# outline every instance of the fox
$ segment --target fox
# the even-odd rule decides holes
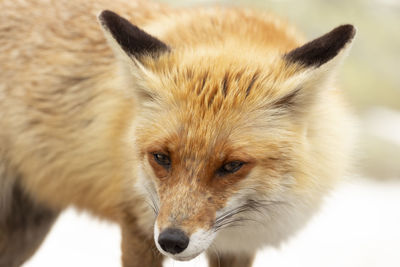
[[[354,138],[351,112],[335,79],[339,67],[348,53],[356,32],[355,27],[349,24],[341,25],[308,43],[302,33],[284,19],[265,11],[248,8],[219,6],[174,8],[155,2],[140,0],[90,0],[37,0],[23,1],[1,0],[0,26],[0,267],[19,267],[34,254],[63,210],[72,207],[118,224],[121,228],[122,266],[127,267],[161,267],[166,256],[179,261],[188,261],[205,252],[210,267],[251,267],[258,250],[267,246],[278,247],[303,228],[321,206],[324,198],[346,174],[350,164]]]

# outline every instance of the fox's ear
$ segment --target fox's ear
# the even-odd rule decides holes
[[[328,33],[312,41],[287,53],[284,57],[287,61],[300,64],[306,67],[315,67],[317,68],[332,60],[336,57],[343,53],[352,41],[355,35],[355,30],[354,26],[348,24],[337,27]]]
[[[162,54],[171,50],[166,44],[137,27],[124,18],[113,12],[108,10],[104,10],[99,14],[98,19],[107,40],[119,62],[121,65],[121,69],[125,72],[124,77],[127,78],[134,90],[133,94],[138,98],[140,102],[145,102],[157,98],[157,93],[146,86],[143,82],[145,77],[152,76],[152,73],[146,69],[143,59],[148,58],[156,60]]]
[[[124,18],[113,12],[108,10],[106,10],[101,12],[98,18],[107,38],[111,44],[112,48],[117,50],[121,49],[126,55],[139,61],[144,56],[149,56],[156,57],[162,53],[169,51],[169,48],[166,44],[137,27]]]
[[[331,81],[336,68],[340,64],[350,48],[356,32],[355,28],[351,25],[347,24],[336,28],[322,36],[299,47],[285,54],[283,59],[291,74],[282,85],[284,93],[274,101],[275,106],[281,108],[288,107],[299,110],[303,112],[308,109],[310,105],[314,102],[316,96],[323,90],[330,86],[329,83]]]

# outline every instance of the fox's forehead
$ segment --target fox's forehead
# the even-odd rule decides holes
[[[217,162],[221,162],[229,158],[227,157],[240,156],[246,152],[246,146],[240,142],[240,140],[249,138],[250,132],[248,131],[244,133],[239,130],[243,124],[240,120],[244,118],[231,119],[234,117],[220,113],[206,112],[199,114],[196,108],[188,109],[173,108],[165,112],[159,117],[154,119],[152,127],[146,127],[142,130],[139,130],[139,138],[144,138],[138,142],[145,146],[146,152],[153,152],[158,151],[167,153],[175,157],[175,160],[181,159],[185,160],[184,164],[192,166],[199,164],[203,164]]]
[[[167,91],[170,97],[180,104],[182,109],[185,106],[191,109],[198,109],[197,112],[201,113],[209,111],[216,113],[234,109],[242,109],[253,105],[257,102],[261,101],[278,93],[280,83],[292,75],[293,71],[281,60],[280,56],[274,55],[260,59],[254,57],[249,53],[245,55],[237,55],[239,51],[235,51],[236,55],[225,51],[218,53],[215,51],[209,54],[189,53],[178,53],[172,52],[161,57],[158,61],[150,63],[149,67],[159,81],[157,90]]]
[[[178,151],[183,158],[207,158],[211,155],[223,157],[227,150],[237,151],[246,146],[249,141],[253,130],[258,131],[263,127],[259,122],[265,124],[269,121],[264,115],[269,102],[276,98],[282,89],[279,84],[293,73],[279,60],[270,63],[250,62],[242,57],[229,59],[222,55],[213,57],[207,56],[201,61],[198,57],[190,60],[181,57],[177,59],[173,54],[162,56],[156,63],[150,62],[146,65],[154,74],[155,82],[150,85],[162,95],[160,102],[161,107],[155,112],[151,112],[150,123],[155,125],[154,136],[153,140],[162,140],[161,143],[171,151]]]
[[[222,160],[234,149],[232,143],[229,127],[223,126],[224,122],[218,123],[217,119],[211,120],[198,119],[197,121],[192,121],[188,120],[177,120],[178,124],[168,131],[166,135],[158,137],[158,149],[166,150],[170,153],[179,158],[184,158],[187,164],[198,163],[207,159],[207,161],[218,161]]]

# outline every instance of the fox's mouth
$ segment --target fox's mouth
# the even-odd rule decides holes
[[[174,259],[174,260],[183,261],[188,261],[193,259],[202,253],[203,251],[200,252],[189,256],[187,256],[183,257],[178,255],[167,255],[170,257]]]
[[[160,248],[157,244],[157,247],[162,254],[168,257],[178,261],[189,261],[195,258],[205,251],[207,248],[205,249],[189,255],[183,252],[179,254],[173,254],[166,252]],[[181,255],[181,254],[185,254],[186,255]]]

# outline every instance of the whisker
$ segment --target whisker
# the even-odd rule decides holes
[[[241,226],[247,221],[251,221],[265,225],[262,221],[250,218],[246,218],[242,216],[238,217],[237,216],[244,213],[249,212],[255,212],[263,215],[268,208],[273,205],[287,204],[287,202],[274,200],[260,200],[248,199],[242,206],[236,207],[221,214],[215,221],[213,228],[215,232],[220,231],[218,230],[234,227]]]
[[[157,215],[157,213],[156,209],[153,205],[153,204],[146,200],[144,200],[151,208],[156,215]]]
[[[154,190],[150,189],[149,187],[145,186],[145,188],[148,193],[149,198],[151,202],[151,205],[150,203],[146,201],[152,208],[156,216],[159,212],[158,201],[157,202],[155,198],[155,194]]]
[[[262,225],[264,225],[262,222],[254,219],[248,218],[238,217],[240,218],[235,218],[224,222],[215,227],[214,228],[215,233],[216,231],[227,228],[243,226],[245,221],[246,222],[249,221],[258,223]]]

